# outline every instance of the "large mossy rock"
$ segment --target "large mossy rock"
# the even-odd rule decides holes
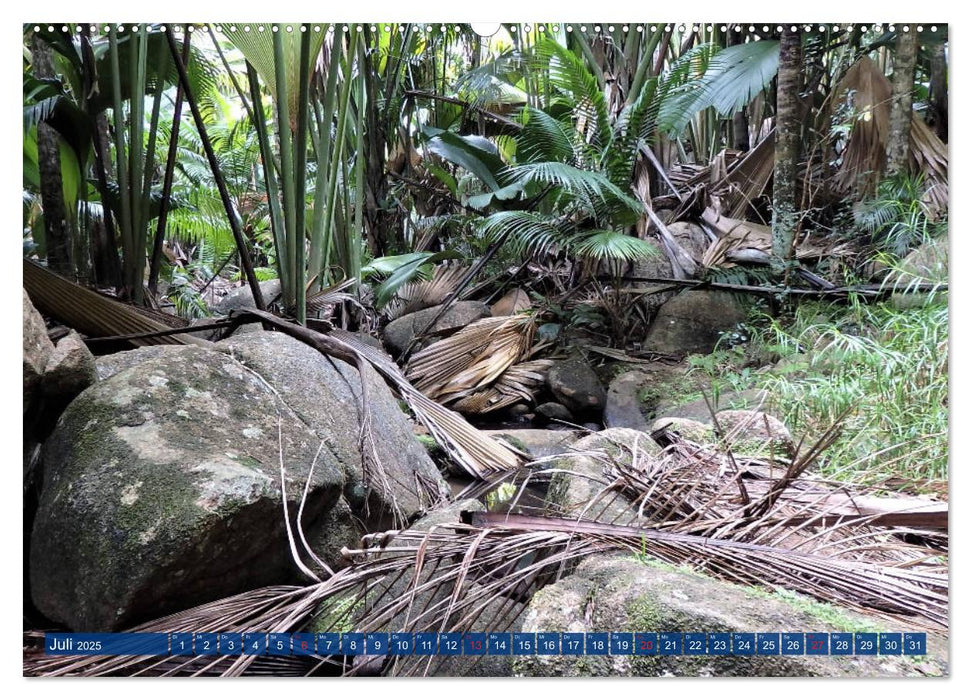
[[[786,597],[726,583],[690,571],[628,557],[601,556],[585,559],[571,575],[535,593],[523,617],[522,632],[846,632],[887,630],[887,622],[793,596]],[[934,635],[929,635],[927,657],[881,656],[809,656],[548,656],[514,657],[514,673],[523,676],[743,676],[898,677],[947,674],[947,642]]]
[[[33,601],[44,615],[75,630],[111,630],[265,584],[294,579],[283,519],[280,456],[282,450],[289,507],[295,514],[320,440],[258,377],[228,355],[193,346],[168,346],[165,350],[88,388],[67,407],[44,449],[41,496],[31,539],[30,582]],[[313,523],[339,499],[343,480],[340,458],[326,446],[317,458],[304,511],[304,523]]]
[[[418,333],[422,332],[438,313],[442,306],[435,306],[405,315],[389,323],[383,331],[383,340],[386,347],[397,357],[403,353]],[[451,305],[429,331],[429,334],[456,331],[478,320],[491,316],[491,309],[489,305],[478,301],[460,301]]]
[[[679,356],[696,353],[709,353],[714,350],[722,334],[733,329],[746,318],[745,310],[733,295],[726,292],[703,290],[692,290],[680,293],[662,305],[648,331],[644,341],[644,349],[666,355]]]
[[[352,510],[360,517],[367,517],[370,529],[393,525],[389,517],[395,512],[406,521],[421,513],[447,494],[448,489],[433,461],[415,437],[410,422],[380,375],[367,364],[363,365],[369,423],[376,460],[371,469],[385,472],[388,490],[382,490],[373,476],[369,490],[363,464],[360,438],[362,410],[361,372],[345,362],[327,357],[300,341],[280,333],[260,331],[231,338],[216,344],[215,349],[226,352],[256,373],[273,387],[286,407],[293,411],[337,457],[345,473],[344,495]]]

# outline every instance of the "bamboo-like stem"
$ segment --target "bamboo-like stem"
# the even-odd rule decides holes
[[[132,220],[130,204],[127,194],[129,182],[123,106],[121,91],[121,79],[117,35],[116,31],[110,31],[108,35],[109,43],[109,52],[112,69],[112,88],[117,178],[121,216],[120,226],[123,255],[122,272],[123,285],[127,286],[129,282],[128,270],[130,263],[133,246],[132,235]]]
[[[364,117],[365,111],[368,107],[366,103],[365,46],[361,42],[358,56],[359,66],[357,83],[357,104],[356,137],[357,152],[355,158],[355,187],[354,204],[355,210],[353,235],[350,239],[347,275],[356,280],[360,280],[360,273],[363,237],[365,198],[364,190],[365,186],[365,170],[364,166],[367,152],[364,128]]]
[[[254,125],[256,130],[259,147],[270,216],[271,229],[277,254],[276,258],[281,287],[288,278],[289,269],[284,251],[284,238],[285,234],[279,198],[279,189],[276,177],[276,171],[268,134],[257,73],[251,64],[247,63],[247,73],[253,108]]]
[[[160,116],[161,100],[164,90],[164,82],[159,75],[154,99],[149,130],[149,140],[144,170],[144,181],[141,194],[142,219],[136,233],[136,251],[140,262],[138,275],[137,296],[141,299],[144,295],[143,289],[144,259],[146,251],[149,223],[149,215],[151,203],[151,190],[154,177],[155,153],[157,144],[158,126]]]
[[[160,204],[160,209],[151,258],[148,285],[150,292],[153,296],[157,294],[157,285],[161,262],[161,257],[168,214],[168,208],[174,176],[174,170],[178,149],[178,141],[184,95],[181,83],[177,85],[173,116],[173,123],[170,136]],[[187,63],[189,56],[191,33],[186,30],[183,42],[182,51],[183,61]]]
[[[306,270],[306,232],[305,228],[306,210],[306,174],[310,63],[310,26],[301,34],[298,80],[299,78],[297,130],[294,146],[294,154],[296,182],[295,203],[296,208],[295,227],[293,233],[295,253],[294,280],[296,295],[296,317],[299,324],[306,325],[306,284],[305,280]]]
[[[285,250],[278,251],[278,255],[285,254],[290,274],[283,282],[284,304],[289,311],[296,307],[296,292],[297,262],[296,249],[297,245],[295,187],[294,176],[292,127],[290,121],[289,98],[287,86],[286,62],[283,44],[282,31],[277,31],[272,36],[274,54],[277,118],[277,134],[279,142],[283,203],[284,235]]]
[[[223,205],[226,212],[239,254],[240,263],[250,287],[256,309],[265,310],[265,304],[241,227],[207,131],[203,117],[195,100],[185,67],[181,59],[171,28],[167,26],[166,35],[172,57],[179,74],[179,79],[185,92],[185,100],[189,105]]]
[[[336,203],[338,186],[343,153],[347,119],[347,112],[352,84],[351,76],[357,41],[357,35],[352,24],[346,61],[345,78],[341,86],[340,103],[338,114],[337,131],[334,141],[336,148],[335,152],[331,154],[331,171],[329,175],[329,188],[323,229],[325,234],[324,239],[324,248],[321,271],[326,271],[330,263],[330,255],[333,237],[332,228],[335,215],[334,207]]]
[[[129,125],[130,132],[128,153],[130,180],[128,189],[121,194],[130,198],[131,206],[132,231],[131,240],[132,245],[131,258],[126,264],[129,279],[128,284],[132,298],[135,303],[141,303],[143,296],[143,279],[145,250],[141,240],[146,217],[145,204],[142,199],[142,183],[145,167],[144,120],[144,108],[147,68],[147,24],[142,24],[139,28],[136,44],[135,34],[131,36],[130,69],[131,105]],[[137,47],[137,61],[132,60]]]
[[[311,236],[311,251],[309,275],[317,277],[319,286],[323,288],[325,281],[324,269],[322,263],[324,257],[325,237],[330,236],[330,231],[325,229],[325,216],[330,186],[330,166],[332,141],[329,134],[334,115],[334,104],[337,77],[339,73],[343,43],[339,35],[335,32],[331,47],[329,64],[322,108],[322,115],[318,121],[317,170],[314,200],[314,212]]]

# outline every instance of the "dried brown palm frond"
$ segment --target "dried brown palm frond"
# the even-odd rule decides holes
[[[462,278],[467,271],[467,267],[443,264],[436,267],[430,279],[410,282],[402,286],[385,308],[383,313],[390,321],[407,314],[441,304],[458,286]]]
[[[455,401],[452,405],[455,410],[465,413],[483,414],[498,410],[521,402],[532,403],[537,392],[545,383],[548,370],[553,364],[553,360],[533,360],[516,364],[505,371],[490,387],[473,392]]]
[[[430,398],[448,403],[455,401],[488,387],[512,366],[530,355],[536,326],[534,320],[527,315],[486,318],[475,322],[455,334],[434,343],[414,355],[407,366],[407,377],[417,389]]]
[[[849,68],[833,93],[844,103],[852,107],[854,118],[851,132],[842,155],[842,162],[835,179],[836,186],[843,191],[855,190],[872,195],[885,168],[887,140],[889,136],[891,84],[877,64],[865,55]],[[923,176],[928,187],[928,203],[938,212],[946,212],[948,199],[948,149],[919,116],[913,115],[910,132],[910,146],[912,162]]]
[[[307,315],[329,310],[342,303],[349,303],[362,308],[356,296],[345,291],[353,286],[356,282],[356,278],[350,278],[314,293],[308,293],[306,299]]]
[[[158,311],[137,308],[92,291],[64,278],[34,262],[23,258],[23,285],[35,306],[43,313],[56,319],[90,337],[108,337],[144,334],[181,328],[187,325],[184,320]],[[161,344],[185,345],[190,344],[209,346],[209,342],[187,334],[178,334],[128,340],[134,346]]]
[[[719,237],[707,250],[702,262],[706,268],[729,268],[741,263],[768,264],[771,258],[772,242],[771,228],[761,224],[733,218],[719,214],[714,208],[709,207],[702,214],[702,220]],[[821,240],[814,240],[808,237],[799,241],[796,247],[796,258],[802,260],[819,258],[824,256],[831,257],[852,253],[852,249],[847,245],[836,246]]]
[[[462,523],[441,524],[428,532],[408,531],[365,536],[362,550],[344,550],[359,561],[322,583],[304,587],[273,587],[245,593],[140,626],[132,632],[215,629],[233,632],[289,632],[306,629],[312,618],[317,631],[352,629],[359,631],[504,631],[513,628],[533,593],[571,571],[572,565],[585,556],[613,551],[650,556],[675,565],[688,564],[726,580],[747,585],[781,586],[833,603],[875,614],[912,628],[939,630],[947,626],[947,576],[831,555],[824,556],[759,544],[639,527],[555,518],[473,513]],[[66,657],[25,660],[25,673],[33,675],[198,675],[218,667],[222,676],[249,673],[259,656],[232,657],[191,657],[184,660],[119,657]],[[427,675],[450,663],[446,657],[412,657],[376,659],[387,675]],[[317,671],[326,664],[351,675],[362,670],[342,657],[317,657]]]
[[[750,208],[752,203],[764,194],[772,175],[774,167],[774,131],[741,158],[725,168],[723,175],[709,185],[708,190],[711,206],[720,213],[732,218],[742,218]],[[713,170],[713,176],[717,171],[720,176],[720,171]]]
[[[599,490],[586,508],[589,517],[611,513],[624,515],[612,519],[618,524],[637,524],[662,530],[772,546],[946,576],[947,526],[947,504],[936,501],[879,497],[874,490],[806,478],[803,473],[837,435],[832,429],[811,447],[791,460],[771,460],[735,455],[686,441],[674,435],[667,436],[671,443],[660,458],[631,445],[625,458],[594,452],[603,465],[603,475],[594,480]],[[625,509],[610,508],[618,500],[630,506]]]

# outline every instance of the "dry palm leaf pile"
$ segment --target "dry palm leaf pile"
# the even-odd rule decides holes
[[[535,514],[465,513],[461,522],[443,524],[424,531],[392,531],[365,536],[358,550],[344,550],[356,562],[323,582],[307,587],[268,587],[211,603],[137,627],[131,631],[164,631],[190,629],[287,632],[305,629],[312,619],[317,631],[502,631],[511,629],[536,591],[569,573],[581,558],[607,552],[651,557],[676,565],[685,565],[731,583],[793,590],[819,600],[862,611],[909,629],[947,630],[948,599],[946,503],[905,504],[838,483],[807,478],[805,471],[835,437],[835,429],[807,449],[798,448],[792,460],[747,456],[693,443],[668,432],[661,437],[668,443],[661,453],[634,442],[541,461],[506,477],[520,481],[520,492],[539,478],[585,478],[557,460],[567,458],[593,459],[598,466],[596,495],[579,516],[565,517],[548,508]],[[144,675],[341,674],[426,675],[449,663],[447,657],[302,657],[280,661],[257,656],[168,658],[46,657],[38,654],[26,660],[27,673],[43,675]],[[603,519],[609,504],[623,503],[628,514],[620,521]]]
[[[522,401],[531,402],[535,393],[544,383],[547,369],[553,364],[551,360],[531,360],[545,345],[534,345],[536,323],[530,315],[489,317],[475,322],[453,335],[433,343],[414,355],[407,365],[407,377],[416,389],[430,398],[464,413],[488,413]]]

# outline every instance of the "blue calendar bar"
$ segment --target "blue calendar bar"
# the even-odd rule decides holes
[[[165,633],[116,633],[112,634],[80,633],[46,633],[45,638],[45,653],[49,655],[111,655],[126,656],[131,655],[164,656],[169,654],[169,635]]]
[[[173,632],[169,633],[48,633],[45,637],[45,650],[48,655],[175,656],[204,655],[266,655],[281,656],[304,655],[334,656],[379,655],[407,656],[414,655],[492,656],[507,655],[626,656],[649,655],[896,655],[921,656],[927,654],[927,634],[914,632],[852,633],[826,632],[684,632],[435,632],[303,633],[224,632],[206,633]]]

